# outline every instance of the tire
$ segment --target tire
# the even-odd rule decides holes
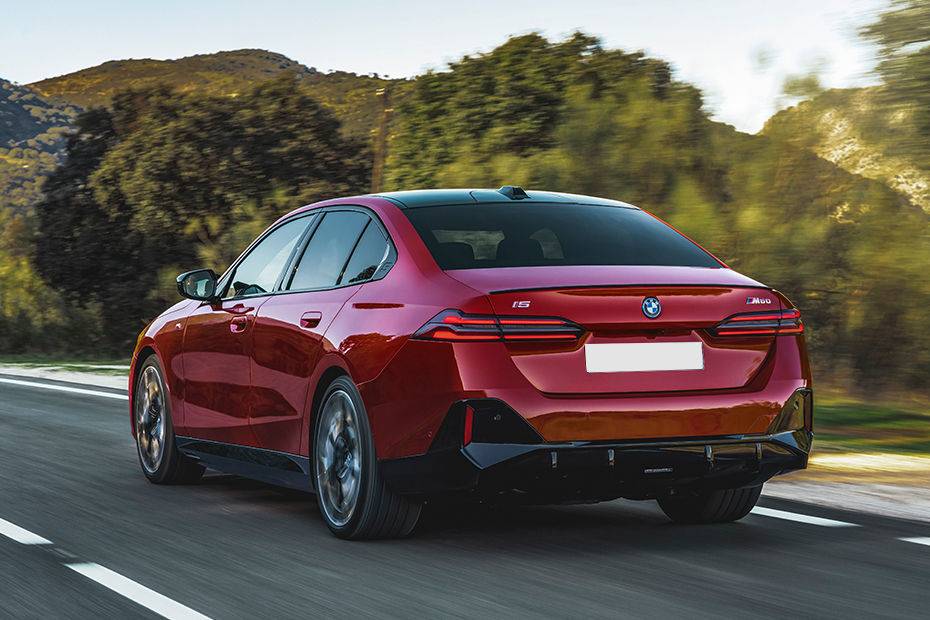
[[[134,432],[140,465],[144,474],[149,481],[156,484],[187,484],[197,482],[201,477],[205,468],[196,461],[180,453],[177,448],[171,415],[170,404],[163,371],[156,355],[152,354],[144,360],[140,367],[134,388],[133,410]]]
[[[380,474],[370,425],[359,391],[347,376],[336,378],[327,388],[314,421],[314,431],[311,444],[315,489],[322,518],[333,534],[344,539],[400,538],[411,535],[419,519],[422,505],[395,493],[388,487]]]
[[[658,504],[666,515],[674,522],[692,524],[722,523],[736,521],[747,515],[755,505],[761,493],[762,485],[752,487],[709,491],[677,496],[668,496],[658,499]]]

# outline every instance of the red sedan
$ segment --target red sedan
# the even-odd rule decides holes
[[[179,275],[178,290],[186,298],[157,317],[138,338],[131,370],[131,421],[143,473],[154,483],[195,482],[207,467],[316,492],[323,520],[336,535],[347,538],[400,537],[413,531],[425,501],[440,495],[467,495],[487,501],[588,502],[619,498],[656,499],[669,518],[682,522],[729,522],[748,514],[771,476],[806,466],[812,440],[812,388],[800,314],[782,294],[733,270],[657,218],[624,202],[506,186],[498,190],[439,190],[398,192],[330,200],[298,209],[271,225],[221,277],[206,269]]]

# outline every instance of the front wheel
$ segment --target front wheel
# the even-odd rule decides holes
[[[371,429],[361,397],[354,385],[346,376],[336,378],[326,391],[314,425],[313,456],[316,491],[321,514],[329,529],[338,537],[347,539],[390,538],[407,536],[412,532],[420,516],[421,504],[394,493],[385,483],[379,472]]]
[[[752,487],[708,491],[663,497],[658,499],[658,504],[666,515],[672,520],[679,523],[719,523],[736,521],[747,515],[755,505],[761,493],[762,485]]]
[[[200,479],[204,471],[204,467],[192,459],[180,453],[176,446],[169,399],[162,369],[154,353],[142,362],[134,390],[133,411],[134,430],[139,460],[144,474],[150,482],[157,484],[180,484],[196,482]]]

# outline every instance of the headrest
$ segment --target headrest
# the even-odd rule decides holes
[[[542,261],[544,257],[543,251],[541,245],[537,240],[529,238],[512,238],[508,237],[499,242],[497,249],[497,260],[507,262],[513,261],[522,263]]]
[[[473,247],[469,244],[464,242],[447,242],[439,244],[437,248],[440,261],[451,269],[470,267],[474,264],[475,258]]]

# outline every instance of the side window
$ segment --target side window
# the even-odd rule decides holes
[[[389,245],[379,226],[370,221],[364,231],[347,265],[339,284],[349,284],[363,282],[371,278],[382,263],[387,258],[389,251]]]
[[[271,292],[300,237],[312,219],[311,217],[302,217],[283,224],[272,231],[263,238],[236,267],[230,279],[230,285],[223,296],[224,299]]]
[[[370,218],[364,213],[352,211],[333,211],[325,214],[324,218],[315,231],[298,264],[289,287],[290,290],[316,289],[334,286],[340,281],[349,256]]]

